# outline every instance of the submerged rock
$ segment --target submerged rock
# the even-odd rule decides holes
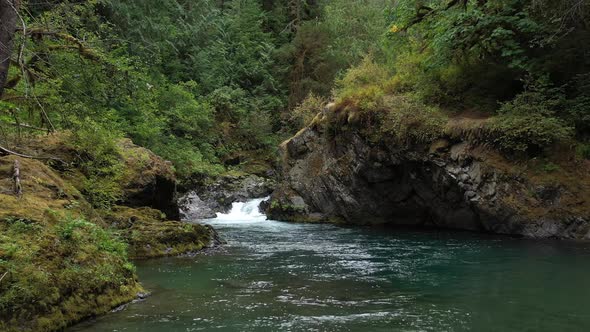
[[[378,142],[371,141],[355,130],[344,131],[331,138],[317,126],[305,128],[281,146],[283,155],[283,176],[271,198],[267,211],[269,218],[290,221],[325,221],[370,224],[408,225],[457,229],[516,235],[537,238],[561,238],[590,239],[590,173],[587,166],[573,165],[560,171],[565,173],[560,177],[539,173],[509,161],[495,151],[475,146],[468,143],[439,140],[428,146],[399,144],[385,138]]]

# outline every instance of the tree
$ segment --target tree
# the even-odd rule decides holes
[[[16,24],[18,17],[18,12],[20,5],[20,0],[0,0],[0,97],[2,96],[7,79],[10,64],[13,45],[13,41],[16,28]]]

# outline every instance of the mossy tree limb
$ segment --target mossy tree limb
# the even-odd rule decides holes
[[[58,158],[52,157],[47,157],[33,156],[19,153],[11,150],[2,146],[0,146],[0,155],[13,155],[24,158],[30,159],[45,160],[49,160],[56,161],[62,164],[66,164],[66,162]]]

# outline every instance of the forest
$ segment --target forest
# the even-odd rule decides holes
[[[590,163],[590,2],[586,0],[79,0],[0,0],[0,157],[27,160],[21,176],[32,175],[24,188],[24,198],[33,190],[54,190],[56,199],[70,199],[66,205],[42,205],[45,212],[30,212],[10,197],[1,203],[2,232],[20,235],[0,237],[0,292],[0,313],[7,314],[16,306],[29,313],[12,317],[11,329],[50,307],[64,294],[45,295],[30,291],[30,299],[52,298],[38,307],[29,307],[26,300],[14,300],[18,289],[34,289],[38,283],[50,284],[52,279],[19,279],[16,272],[31,268],[15,261],[17,246],[27,242],[39,220],[51,220],[53,236],[69,239],[79,230],[84,230],[73,250],[83,246],[84,239],[96,244],[87,254],[107,255],[104,281],[125,274],[126,293],[140,289],[124,243],[143,243],[134,237],[160,221],[177,218],[176,213],[143,212],[151,226],[123,234],[103,230],[105,220],[120,225],[127,213],[141,214],[120,206],[131,206],[128,190],[121,186],[139,166],[158,170],[182,193],[226,177],[249,175],[276,178],[284,167],[280,146],[305,128],[320,128],[328,143],[346,142],[347,133],[359,133],[372,146],[429,146],[443,139],[491,149],[513,166],[532,162],[555,181],[574,182],[568,167],[583,169]],[[20,176],[14,160],[6,159],[0,170],[6,179],[0,195],[12,195],[12,183]],[[165,225],[191,235],[189,249],[202,248],[204,230],[170,223]],[[59,217],[47,217],[54,209],[80,212],[82,219]],[[61,328],[89,314],[80,312],[53,325]],[[74,267],[63,278],[81,278]],[[577,203],[576,208],[586,214],[587,202]],[[299,207],[284,204],[283,209],[298,212]],[[74,186],[55,180],[55,172]],[[582,196],[588,192],[581,189],[570,196]],[[166,210],[150,201],[150,208]],[[20,186],[14,194],[23,196]],[[567,167],[558,161],[567,159]]]
[[[430,112],[412,115],[425,117],[432,131],[437,119],[471,111],[481,117],[495,117],[482,139],[510,152],[536,152],[557,141],[576,140],[581,155],[588,157],[587,132],[589,124],[588,3],[582,0],[422,1],[346,1],[342,0],[238,1],[29,1],[4,1],[2,10],[3,28],[1,129],[3,147],[17,151],[30,135],[63,130],[72,131],[80,142],[96,150],[89,154],[102,154],[111,140],[124,136],[172,161],[182,181],[221,174],[236,169],[254,172],[274,166],[276,145],[303,126],[330,100],[351,104],[364,113],[393,107],[388,102],[399,103],[384,96],[402,96],[405,101]],[[89,168],[97,179],[117,168],[104,155],[104,164]],[[107,205],[117,197],[106,192],[101,194]]]

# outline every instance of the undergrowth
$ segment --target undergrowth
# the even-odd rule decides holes
[[[134,268],[127,258],[126,245],[114,234],[89,221],[49,211],[46,220],[40,221],[24,219],[20,217],[10,217],[0,221],[0,276],[4,276],[0,284],[0,330],[5,331],[40,331],[60,329],[91,314],[103,313],[120,304],[131,300],[141,288],[136,279]]]

